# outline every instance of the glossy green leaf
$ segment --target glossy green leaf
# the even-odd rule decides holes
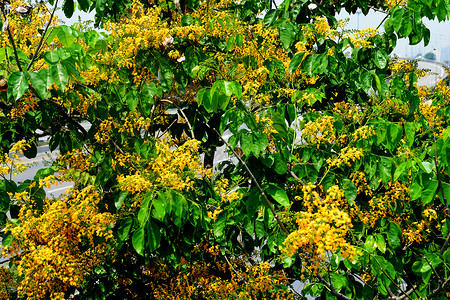
[[[9,194],[2,190],[0,190],[0,212],[6,212],[9,210],[10,204],[10,199]]]
[[[61,25],[61,26],[53,30],[56,30],[56,34],[59,40],[64,47],[70,47],[73,43],[75,39],[75,38],[72,33],[72,29],[69,26],[65,25]]]
[[[146,229],[146,236],[147,240],[148,252],[153,252],[157,249],[159,248],[161,239],[160,229],[155,222],[149,222],[148,223],[145,229]]]
[[[46,63],[50,65],[55,65],[59,62],[60,58],[56,50],[55,51],[45,52],[43,56]]]
[[[270,185],[265,188],[265,192],[269,195],[273,197],[273,199],[283,206],[285,207],[289,207],[290,206],[290,202],[285,190],[278,186],[274,185]]]
[[[129,239],[129,235],[133,224],[133,219],[131,218],[127,218],[123,220],[122,220],[117,231],[119,240],[123,242]]]
[[[392,249],[396,249],[396,248],[400,247],[401,243],[401,230],[398,224],[394,223],[395,222],[390,222],[389,225],[389,230],[387,233],[387,237],[388,243]]]
[[[129,193],[129,191],[125,190],[127,191],[121,191],[114,201],[116,209],[119,210],[122,206],[124,201],[128,195]]]
[[[138,254],[142,256],[144,255],[145,243],[145,227],[139,227],[139,228],[135,230],[132,236],[132,245],[135,250]]]
[[[12,96],[14,100],[17,100],[21,98],[28,90],[29,86],[27,72],[23,71],[19,72],[14,72],[9,76],[8,83],[8,96]]]
[[[301,64],[303,60],[306,55],[306,53],[304,52],[300,52],[296,54],[295,54],[293,58],[292,58],[288,68],[289,72],[289,73],[294,74],[294,73],[300,65]]]
[[[65,0],[63,4],[62,9],[64,13],[67,18],[71,18],[73,15],[75,9],[75,5],[73,0]]]
[[[432,202],[435,198],[438,186],[439,186],[439,182],[435,180],[430,180],[422,192],[421,198],[424,205],[426,205]]]
[[[342,184],[342,188],[344,191],[345,198],[347,199],[349,205],[352,206],[353,206],[355,200],[357,195],[357,189],[355,185],[352,180],[345,178],[347,179],[343,179]]]
[[[53,80],[56,85],[60,90],[64,91],[67,83],[68,81],[68,75],[67,71],[65,67],[59,64],[55,65],[50,68],[51,75]]]
[[[29,72],[31,73],[28,73],[30,80],[31,85],[34,89],[40,98],[45,99],[49,97],[50,95],[46,83],[42,77],[41,78],[41,73]]]

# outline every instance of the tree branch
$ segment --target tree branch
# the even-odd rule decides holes
[[[266,203],[273,214],[275,219],[282,230],[286,235],[289,235],[289,232],[281,221],[278,215],[267,197],[267,196],[264,191],[259,184],[251,171],[246,164],[230,145],[230,144],[225,141],[218,131],[214,128],[213,129],[224,143],[232,152],[240,162],[241,162],[248,173],[252,180],[255,184],[258,190],[263,197]]]
[[[30,70],[31,67],[38,54],[41,50],[42,45],[45,39],[46,41],[48,37],[48,35],[46,38],[46,34],[48,30],[54,16],[57,6],[59,0],[56,0],[55,3],[54,7],[49,20],[45,28],[41,38],[31,60],[27,67],[27,70]]]

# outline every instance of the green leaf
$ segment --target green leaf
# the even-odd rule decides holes
[[[151,192],[147,192],[145,195],[140,208],[138,212],[138,221],[141,227],[145,225],[147,222],[150,216],[151,206],[150,204],[153,198],[153,193]]]
[[[357,189],[355,185],[352,180],[345,178],[342,182],[342,188],[344,191],[345,198],[347,199],[349,205],[352,206],[353,206],[355,200],[357,195]]]
[[[395,171],[394,174],[393,180],[394,182],[398,180],[398,179],[404,172],[408,163],[409,162],[404,162],[398,166]]]
[[[41,78],[41,73],[40,73],[30,72],[32,73],[28,73],[30,80],[31,85],[35,90],[39,97],[43,98],[44,99],[48,98],[50,94],[46,85],[46,83],[42,77]]]
[[[63,4],[62,9],[64,13],[67,18],[71,18],[73,16],[74,8],[75,10],[75,5],[73,0],[65,0]]]
[[[339,273],[330,272],[331,282],[332,285],[337,292],[339,292],[343,289],[342,288],[348,285],[347,278],[346,280],[345,276],[338,274]]]
[[[141,91],[140,92],[141,99],[147,103],[151,105],[152,105],[155,103],[154,98],[155,95],[159,95],[160,94],[156,85],[154,82],[149,82],[151,83],[143,83],[143,86]]]
[[[241,47],[243,46],[243,38],[242,34],[238,33],[239,34],[236,34],[235,40],[236,46]]]
[[[155,251],[160,246],[161,236],[159,227],[153,222],[149,222],[146,227],[146,234],[147,240],[148,250],[150,253]]]
[[[176,217],[174,222],[177,227],[181,227],[189,212],[189,207],[187,201],[184,196],[180,195],[175,196],[174,205],[174,212]]]
[[[435,180],[432,180],[428,182],[428,184],[424,187],[426,188],[422,191],[422,195],[421,197],[423,204],[426,205],[432,202],[435,198],[439,182]]]
[[[8,212],[10,207],[10,198],[7,192],[0,190],[0,212]]]
[[[317,54],[311,54],[305,58],[302,64],[302,70],[306,72],[308,76],[312,76],[315,68],[315,61],[318,56]]]
[[[391,20],[393,28],[395,32],[399,32],[400,29],[402,24],[402,20],[404,13],[405,10],[404,9],[397,6],[391,12]]]
[[[234,81],[223,81],[223,87],[224,93],[228,96],[229,96],[235,95],[239,101],[242,95],[242,87],[238,82]]]
[[[284,159],[281,153],[276,153],[274,157],[274,168],[273,168],[275,172],[281,175],[285,174],[287,171],[287,163]]]
[[[284,23],[286,24],[282,24],[279,28],[279,34],[282,46],[287,51],[292,44],[295,38],[295,32],[294,27],[293,25],[289,23]]]
[[[78,0],[79,7],[82,11],[87,12],[89,9],[90,5],[89,0]]]
[[[59,62],[60,58],[56,50],[54,51],[44,53],[43,57],[44,57],[45,62],[50,65],[55,65]]]
[[[134,111],[136,108],[139,102],[139,99],[135,90],[132,90],[128,92],[125,97],[126,102],[130,111]]]
[[[390,222],[389,225],[389,231],[387,232],[387,236],[388,244],[389,244],[391,248],[395,249],[401,246],[401,230],[398,224],[394,223],[395,222]]]
[[[51,75],[54,82],[61,90],[63,93],[65,90],[65,88],[68,81],[68,76],[66,68],[64,66],[57,64],[59,65],[55,65],[50,68]]]
[[[368,252],[373,253],[375,250],[376,246],[376,242],[375,238],[371,235],[369,236],[368,236],[364,244],[364,250],[365,248]]]
[[[165,204],[166,199],[164,198],[162,193],[160,193],[158,198],[154,199],[153,202],[154,211],[155,213],[153,213],[153,217],[161,221],[165,218],[166,212],[166,202]]]
[[[411,200],[415,200],[421,197],[422,195],[422,187],[419,183],[415,182],[411,185],[411,186],[409,190],[410,192]]]
[[[227,217],[228,216],[224,213],[220,213],[218,218],[214,221],[213,225],[214,231],[214,236],[218,238],[223,236],[223,232],[225,228]]]
[[[290,206],[290,202],[285,190],[278,186],[271,184],[265,188],[265,192],[271,196],[280,204],[285,207],[289,207]]]
[[[235,41],[235,37],[234,36],[230,36],[227,40],[227,51],[231,51],[233,49]]]
[[[28,90],[29,86],[27,72],[25,71],[21,71],[19,72],[14,72],[9,76],[8,83],[9,88],[8,89],[8,96],[12,96],[14,100],[17,100],[21,98]]]
[[[133,224],[133,219],[131,218],[127,218],[123,220],[122,220],[119,227],[117,231],[119,240],[123,242],[129,239],[129,234]]]
[[[6,52],[5,48],[0,48],[0,63],[4,61],[6,58]]]
[[[380,49],[376,51],[374,61],[375,64],[378,68],[383,69],[386,67],[388,61],[387,56],[384,50]]]
[[[115,202],[115,206],[118,211],[121,208],[124,201],[129,193],[129,191],[121,191],[117,197],[116,196]]]
[[[271,26],[276,19],[278,12],[278,10],[274,9],[272,9],[268,11],[264,17],[264,24],[266,27]]]
[[[386,246],[385,239],[382,234],[377,234],[375,238],[376,240],[376,244],[378,249],[383,253],[387,252],[386,251]]]
[[[133,247],[139,255],[143,256],[144,255],[145,243],[145,227],[139,227],[138,229],[134,231],[132,238],[132,243]]]
[[[255,222],[255,231],[256,237],[259,239],[263,239],[261,238],[265,237],[266,233],[265,229],[264,222],[257,220]]]
[[[373,78],[374,78],[375,82],[375,87],[378,91],[381,96],[381,94],[382,92],[380,79],[376,73],[372,71],[369,73],[371,73]]]
[[[68,26],[66,25],[62,25],[55,29],[57,33],[56,33],[59,40],[63,46],[68,48],[69,47],[72,45],[75,39],[75,38],[72,33],[72,29]]]
[[[390,158],[386,157],[380,157],[379,159],[378,166],[378,170],[381,178],[384,184],[387,184],[391,178],[392,162]]]
[[[247,214],[249,218],[253,218],[254,215],[259,207],[261,203],[260,193],[259,192],[256,187],[253,187],[248,195],[247,199],[245,202]]]
[[[303,60],[306,54],[305,52],[300,52],[296,54],[295,54],[293,58],[292,58],[288,68],[289,72],[289,73],[294,74],[294,73]]]
[[[14,236],[9,232],[5,234],[2,239],[2,245],[5,247],[9,247],[12,243],[14,239]]]
[[[360,81],[361,87],[366,93],[370,93],[369,92],[372,87],[372,77],[371,73],[367,71],[363,71],[360,75]]]
[[[160,74],[161,72],[160,80],[163,91],[167,93],[168,91],[169,93],[172,88],[173,76],[173,68],[169,61],[161,56],[160,63]]]

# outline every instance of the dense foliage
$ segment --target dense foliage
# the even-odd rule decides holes
[[[450,291],[450,213],[448,199],[450,195],[450,129],[450,88],[442,83],[431,89],[417,85],[417,79],[427,73],[416,68],[415,62],[390,57],[398,39],[405,38],[412,44],[429,41],[430,33],[422,19],[448,20],[450,5],[447,0],[373,1],[284,1],[278,7],[273,1],[177,0],[121,1],[64,0],[63,11],[70,18],[76,8],[86,11],[96,9],[95,24],[104,30],[89,30],[81,24],[60,25],[54,13],[59,1],[33,3],[1,1],[3,31],[0,36],[0,148],[0,216],[3,256],[7,263],[0,269],[0,297],[15,299],[132,299],[301,299],[307,295],[322,299],[447,299]],[[335,17],[340,11],[368,13],[371,8],[385,13],[384,32],[374,29],[350,31]],[[49,147],[59,158],[24,182],[16,182],[15,175],[28,167],[20,159],[36,157],[39,137],[49,137]],[[71,181],[75,186],[58,198],[47,197],[44,188]],[[216,150],[227,148],[227,159],[217,163]]]

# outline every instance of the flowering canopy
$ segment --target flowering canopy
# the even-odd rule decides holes
[[[0,294],[1,298],[62,299],[71,297],[80,299],[133,298],[164,299],[299,299],[307,295],[325,299],[447,299],[449,288],[450,240],[450,178],[448,158],[450,88],[442,82],[430,89],[417,85],[417,79],[427,73],[416,68],[415,62],[390,57],[398,39],[407,38],[413,44],[430,41],[430,33],[423,23],[423,18],[447,20],[449,13],[448,1],[284,1],[278,6],[272,1],[130,1],[80,0],[76,6],[82,10],[96,9],[95,25],[103,27],[103,31],[90,30],[81,23],[73,26],[59,25],[54,13],[59,1],[49,1],[50,6],[19,1],[0,3],[2,11],[0,94],[0,219],[3,257],[8,264],[0,268]],[[384,33],[376,29],[347,30],[344,22],[337,21],[336,14],[342,10],[367,13],[370,8],[385,12]],[[59,157],[21,184],[13,178],[28,167],[20,160],[36,156],[39,137],[49,137],[49,148]],[[75,186],[56,199],[47,196],[44,188],[69,181]],[[76,3],[66,0],[61,8],[71,18]],[[227,158],[218,164],[215,153],[221,146],[227,149]],[[295,288],[294,281],[303,281],[302,290]]]

